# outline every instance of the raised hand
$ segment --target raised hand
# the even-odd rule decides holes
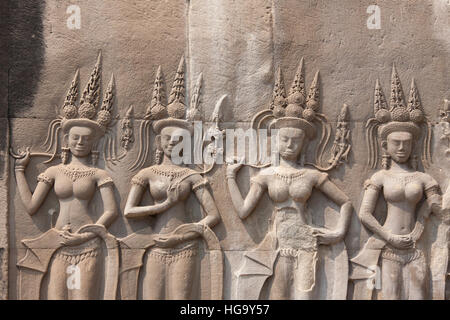
[[[226,172],[227,177],[235,177],[237,173],[244,164],[244,163],[243,159],[236,159],[238,158],[234,159],[236,163],[230,164],[227,165]]]
[[[30,147],[27,147],[24,156],[15,160],[15,168],[18,169],[25,169],[29,163],[31,158],[30,151]]]
[[[174,204],[178,202],[179,200],[179,185],[177,184],[171,184],[167,190],[167,201],[168,199],[169,203]]]

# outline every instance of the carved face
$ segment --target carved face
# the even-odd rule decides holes
[[[95,134],[94,130],[88,127],[84,127],[74,126],[69,131],[67,135],[67,139],[68,145],[72,154],[78,157],[84,157],[90,154],[95,141]]]
[[[383,143],[383,147],[387,153],[391,158],[393,160],[398,163],[403,163],[407,162],[411,154],[413,145],[413,137],[411,133],[403,131],[393,132],[387,136],[387,140]]]
[[[295,128],[280,128],[279,131],[278,149],[281,157],[288,160],[296,160],[300,153],[304,144],[305,138],[305,131],[301,129]]]
[[[174,148],[178,143],[182,143],[184,139],[190,138],[190,134],[188,130],[182,128],[174,127],[169,126],[162,129],[158,139],[160,148],[168,158],[172,158],[172,152]]]

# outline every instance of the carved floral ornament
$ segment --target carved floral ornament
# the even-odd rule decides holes
[[[439,121],[438,125],[440,126],[441,130],[441,135],[442,136],[438,137],[446,149],[444,152],[446,157],[449,158],[450,156],[450,104],[449,100],[445,99],[444,98],[444,103],[443,108],[439,110]]]
[[[224,291],[224,256],[219,239],[213,229],[221,220],[207,176],[217,164],[186,165],[173,163],[162,140],[178,129],[185,130],[192,139],[195,121],[202,121],[203,115],[200,105],[203,78],[200,73],[187,97],[185,78],[185,59],[181,57],[168,99],[165,93],[165,80],[161,66],[157,70],[151,100],[136,132],[134,128],[134,106],[129,106],[121,120],[117,121],[114,109],[115,81],[113,75],[101,94],[101,54],[100,54],[83,92],[79,95],[79,70],[76,71],[57,118],[50,123],[42,151],[10,152],[16,163],[15,171],[20,196],[27,209],[36,212],[44,200],[43,189],[47,192],[53,187],[60,203],[60,217],[55,225],[35,239],[20,239],[26,250],[25,256],[18,257],[19,279],[19,298],[42,299],[43,279],[49,276],[53,285],[58,271],[53,261],[58,260],[63,265],[95,264],[103,254],[106,258],[106,272],[103,276],[104,299],[136,299],[142,287],[146,298],[191,298],[190,288],[197,286],[198,277],[194,275],[201,242],[206,249],[209,267],[199,272],[208,272],[209,298],[222,299]],[[273,93],[268,108],[260,111],[251,120],[251,128],[257,130],[268,129],[299,145],[294,157],[289,150],[280,156],[285,167],[262,162],[250,166],[260,171],[250,178],[250,191],[246,197],[242,196],[235,178],[241,164],[229,164],[225,170],[232,204],[242,221],[252,213],[264,193],[268,193],[273,209],[268,232],[258,246],[243,254],[242,263],[236,272],[235,297],[244,299],[273,298],[296,299],[314,299],[322,286],[328,286],[327,299],[345,299],[348,295],[346,282],[369,278],[349,267],[350,263],[366,266],[365,254],[349,259],[344,241],[353,209],[349,199],[332,181],[327,173],[348,163],[351,149],[350,111],[347,105],[343,104],[334,130],[321,110],[319,71],[315,73],[307,91],[303,57],[287,93],[281,68],[277,69]],[[397,176],[390,171],[396,160],[379,144],[395,131],[409,132],[417,141],[423,136],[421,157],[425,168],[431,166],[431,124],[424,111],[413,79],[406,104],[397,70],[393,65],[389,106],[377,79],[374,97],[374,117],[367,121],[368,167],[376,168],[380,157],[387,177],[406,189],[422,180],[424,187],[420,194],[425,199],[434,198],[429,202],[440,221],[449,222],[440,206],[439,188],[431,177],[417,170],[417,159],[414,148],[408,160],[410,173]],[[78,200],[90,199],[97,190],[102,194],[112,192],[113,181],[107,172],[99,168],[100,153],[97,149],[101,150],[102,161],[109,172],[119,172],[125,168],[136,174],[129,182],[130,191],[123,211],[127,220],[152,215],[160,230],[154,230],[152,224],[118,239],[107,230],[117,212],[114,198],[103,198],[105,207],[109,203],[114,213],[105,220],[93,221],[91,217],[76,227],[70,219],[77,216],[77,209],[64,208],[65,194],[61,194],[61,184]],[[383,227],[368,228],[373,234],[365,246],[375,245],[379,254],[374,261],[375,267],[382,259],[401,263],[403,270],[412,262],[421,266],[428,263],[426,249],[416,250],[415,243],[420,243],[427,209],[414,208],[413,213],[420,212],[410,239],[415,245],[405,251],[390,246],[400,235],[395,234],[382,240]],[[310,194],[320,191],[339,208],[337,223],[332,227],[312,225],[312,216],[319,210],[307,210]],[[221,118],[226,95],[218,100],[210,120],[211,124],[200,137],[201,152],[209,148],[213,154],[222,153],[223,141],[207,142],[206,135],[222,137]],[[90,128],[94,134],[88,162],[74,163],[77,158],[68,136],[73,127]],[[24,173],[30,156],[49,157],[45,164],[61,159],[61,164],[51,167],[38,176],[38,186],[33,193],[29,189]],[[195,196],[200,204],[202,217],[201,221],[189,221],[184,206],[189,195]],[[450,108],[446,99],[440,114],[440,125],[444,128],[441,140],[450,143]],[[163,270],[168,279],[158,282],[164,286],[165,295],[155,294],[151,276]],[[308,142],[317,140],[313,163],[304,160]],[[318,271],[325,262],[334,275],[327,284]],[[73,245],[56,245],[63,237],[83,239]],[[142,194],[148,191],[152,197],[153,204],[145,207],[141,202]],[[278,278],[287,274],[296,280],[292,288]],[[359,285],[356,298],[373,298]],[[366,191],[377,189],[372,179],[365,184]],[[190,276],[180,280],[178,270],[188,270]],[[53,294],[58,290],[53,286],[50,295],[65,298],[72,297]],[[445,270],[448,262],[448,247],[444,265],[439,270]],[[86,205],[86,215],[91,216],[93,209]],[[433,297],[443,297],[435,289]],[[63,219],[65,209],[70,223]],[[370,201],[363,201],[363,209],[367,207]],[[175,226],[171,219],[182,221]],[[99,248],[105,243],[106,253]],[[88,190],[80,196],[79,189]],[[285,289],[295,293],[285,295]],[[145,166],[150,158],[152,166]],[[389,195],[383,194],[389,204]],[[231,211],[220,214],[235,214]]]

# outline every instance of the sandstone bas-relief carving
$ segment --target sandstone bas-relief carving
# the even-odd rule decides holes
[[[383,272],[390,267],[395,277],[390,286],[375,295],[376,298],[427,298],[442,299],[445,294],[445,282],[448,277],[448,254],[449,188],[442,198],[442,209],[437,184],[432,178],[416,170],[418,163],[411,137],[419,137],[426,128],[422,155],[424,164],[430,164],[430,127],[425,118],[414,81],[412,83],[407,108],[404,103],[402,88],[395,68],[393,68],[390,106],[388,107],[378,81],[375,90],[375,117],[368,122],[369,165],[377,167],[378,153],[382,152],[382,169],[377,175],[383,177],[383,197],[388,203],[388,216],[391,202],[396,204],[396,200],[384,190],[393,191],[399,180],[404,197],[398,201],[414,214],[405,215],[411,222],[410,234],[386,235],[391,242],[374,233],[359,256],[353,259],[354,265],[351,277],[355,282],[355,299],[373,298],[373,290],[368,287],[366,279],[371,277],[377,264]],[[22,240],[28,251],[19,263],[20,275],[20,297],[27,299],[33,298],[82,299],[97,297],[114,298],[118,271],[118,253],[116,241],[102,226],[91,225],[84,221],[61,226],[64,221],[59,216],[55,227],[39,238]],[[102,105],[98,113],[101,69],[100,57],[84,91],[80,108],[75,106],[78,95],[78,71],[75,76],[62,108],[63,117],[50,123],[46,152],[27,151],[23,154],[12,154],[16,159],[16,175],[19,194],[30,194],[31,200],[23,203],[33,204],[33,198],[38,197],[38,193],[31,194],[24,173],[31,156],[49,157],[48,162],[56,160],[60,148],[63,165],[52,167],[43,174],[49,175],[54,167],[54,177],[39,176],[39,184],[46,183],[56,188],[57,180],[69,178],[74,192],[81,180],[107,173],[96,166],[99,154],[96,150],[99,145],[97,141],[109,132],[107,128],[113,124],[112,113],[114,82],[112,78],[105,93]],[[154,270],[152,264],[148,267],[145,253],[149,256],[154,248],[168,246],[159,257],[168,266],[179,259],[196,253],[176,246],[171,241],[189,242],[190,235],[202,235],[212,253],[211,297],[220,298],[222,293],[223,268],[219,242],[212,231],[205,225],[194,223],[180,225],[167,234],[156,233],[151,229],[139,231],[121,240],[123,260],[122,273],[122,298],[137,298],[138,286],[144,286],[139,276],[145,277],[146,270]],[[262,289],[273,289],[280,256],[290,258],[283,262],[289,268],[297,258],[290,280],[295,282],[288,290],[280,280],[274,291],[270,290],[269,297],[276,298],[284,294],[288,298],[315,298],[314,289],[320,280],[316,278],[318,249],[313,236],[308,238],[309,227],[300,238],[305,247],[297,248],[282,248],[274,246],[279,255],[275,257],[256,251],[247,254],[245,263],[240,270],[238,289],[242,298],[260,297]],[[180,105],[184,105],[184,65],[180,64],[169,105],[165,105],[162,71],[158,72],[153,100],[147,112],[147,120],[142,123],[140,139],[145,139],[134,167],[142,168],[150,150],[150,124],[161,136],[166,128],[165,123],[157,130],[158,121],[171,120],[167,127],[182,127],[165,136],[175,147],[179,135],[190,135],[191,121],[200,119],[199,103],[201,76],[194,89],[186,121]],[[280,129],[282,138],[295,131],[296,122],[291,119],[311,121],[313,115],[324,120],[320,114],[314,113],[318,99],[318,76],[313,82],[307,99],[305,93],[302,63],[286,100],[281,72],[275,87],[272,108],[259,113],[252,122],[252,127],[260,128],[272,124],[272,129]],[[323,166],[321,159],[327,144],[325,139],[319,142],[314,166],[322,171],[331,170],[346,160],[351,147],[348,123],[348,108],[344,105],[340,114],[328,166]],[[423,231],[430,211],[436,214],[441,221],[442,233],[446,235],[446,247],[434,252],[422,242]],[[103,296],[99,296],[100,284],[95,281],[88,286],[81,284],[82,291],[68,291],[66,286],[67,268],[79,265],[83,279],[95,278],[104,282],[107,288]],[[207,173],[214,165],[199,172],[170,163],[168,172],[156,173],[165,176],[181,189],[182,183],[192,176]],[[129,150],[134,141],[131,106],[121,124],[121,144],[124,150]],[[445,99],[439,124],[443,135],[439,136],[441,144],[448,147],[449,139],[449,104]],[[264,173],[280,179],[291,186],[295,185],[295,180],[308,180],[301,175],[272,171],[264,165],[259,165]],[[113,163],[123,158],[125,154],[114,156],[115,148],[111,137],[103,146],[105,162]],[[104,241],[109,252],[105,277],[99,270],[101,251],[99,241],[90,241],[91,236]],[[278,228],[273,237],[267,236],[264,245],[277,238],[278,243],[292,245],[289,230]],[[360,214],[367,214],[367,207],[373,205],[379,197],[367,198],[368,190],[375,190],[372,179],[377,179],[375,174],[366,184],[367,188]],[[189,290],[172,289],[168,280],[159,286],[164,287],[164,298],[178,297],[180,291],[184,297],[191,297]],[[273,226],[288,224],[295,226],[294,233],[300,233],[304,230],[288,217],[282,221],[275,219]],[[214,126],[209,130],[220,132],[219,124],[221,99],[213,113]],[[94,136],[84,149],[82,139],[75,145],[70,142],[73,135]],[[405,229],[394,217],[379,225],[384,227],[392,221],[391,229]],[[417,192],[417,184],[422,184],[423,189],[420,200],[407,198]],[[79,158],[86,160],[80,166],[81,170],[69,170]],[[95,182],[100,190],[111,186],[111,181],[105,176],[107,183]],[[329,137],[329,124],[319,120],[325,133],[324,138]],[[295,286],[305,285],[310,281],[312,290],[296,290]],[[276,195],[270,194],[270,186],[266,186],[271,200],[278,205]],[[154,161],[159,162],[164,151],[159,149]],[[340,290],[332,298],[345,296],[345,289]],[[239,165],[230,168],[229,179],[234,179],[231,170],[238,171]],[[427,288],[426,279],[432,276],[432,288]],[[47,276],[49,287],[43,287],[42,280]],[[69,227],[77,224],[81,227],[75,232]],[[340,256],[341,261],[345,253],[340,246],[335,252],[343,252]],[[175,202],[182,202],[183,196],[177,195]],[[273,257],[275,267],[270,270],[270,262]],[[303,123],[301,127],[306,131],[311,128]],[[273,123],[269,122],[275,114],[279,115]],[[411,274],[411,270],[419,273],[423,278]],[[156,286],[150,284],[147,288],[151,292]],[[47,198],[45,193],[40,200],[41,204]],[[367,224],[370,219],[365,216],[362,220]],[[194,277],[183,285],[194,283]],[[376,265],[369,265],[367,261],[376,261]],[[78,153],[80,145],[86,152]],[[296,197],[287,201],[295,204]],[[18,181],[25,181],[25,189]],[[194,260],[194,264],[187,263],[188,268],[199,261]],[[163,166],[152,166],[155,171]],[[377,149],[377,139],[382,143]],[[400,151],[395,153],[395,143]],[[169,187],[168,195],[175,188]],[[177,248],[184,254],[177,255]],[[407,152],[401,151],[406,144]],[[59,257],[66,262],[58,263]],[[83,272],[93,266],[94,270]],[[61,141],[57,135],[63,133]],[[258,183],[257,179],[252,179],[252,183]],[[291,212],[281,212],[287,216]],[[165,187],[158,191],[166,192]],[[153,292],[144,297],[150,298]],[[394,186],[385,187],[392,182]],[[174,107],[172,103],[180,103]],[[303,278],[296,273],[302,273]],[[428,199],[422,204],[424,198]]]
[[[353,267],[351,278],[355,281],[354,299],[427,299],[429,295],[427,282],[430,263],[425,244],[421,243],[421,237],[430,212],[442,217],[440,189],[438,183],[428,174],[418,171],[418,151],[421,146],[422,161],[425,167],[429,165],[431,160],[430,142],[431,129],[423,111],[414,79],[412,81],[407,105],[405,104],[400,80],[394,64],[392,71],[389,107],[377,79],[373,106],[375,117],[368,120],[366,136],[369,148],[369,156],[368,165],[373,168],[377,167],[380,150],[382,161],[382,170],[376,172],[364,185],[365,190],[361,206],[358,213],[363,225],[373,233],[357,256],[351,259]],[[387,203],[386,216],[383,224],[373,216],[378,199],[381,195]],[[368,285],[367,279],[375,276],[381,267],[381,278],[372,281],[381,281],[381,289],[374,292],[374,286]],[[420,137],[425,135],[423,144],[419,143]]]
[[[442,208],[446,215],[444,219],[446,223],[442,227],[442,232],[444,235],[444,243],[447,245],[437,247],[438,251],[433,253],[440,256],[442,260],[441,268],[437,273],[437,279],[436,284],[439,288],[437,298],[443,298],[450,299],[450,265],[448,262],[450,238],[449,218],[450,206],[450,184],[448,184],[446,191],[443,195],[442,204]],[[443,145],[445,159],[449,160],[450,154],[450,105],[449,100],[445,99],[443,109],[440,110],[440,119],[438,124],[440,131],[439,143]]]
[[[244,198],[236,181],[236,175],[243,163],[227,165],[227,179],[229,191],[234,207],[241,219],[247,218],[254,210],[264,193],[267,193],[274,207],[267,234],[257,248],[245,254],[243,263],[238,273],[236,294],[238,299],[257,299],[267,297],[271,299],[314,299],[317,283],[325,279],[317,279],[317,266],[320,262],[319,245],[328,245],[332,247],[335,267],[333,294],[328,299],[345,299],[347,290],[348,259],[345,246],[342,240],[348,227],[352,211],[352,205],[348,197],[330,180],[325,172],[305,167],[301,156],[307,143],[317,137],[317,125],[322,127],[323,132],[316,156],[316,167],[320,167],[322,156],[329,137],[329,126],[324,115],[319,113],[319,85],[317,72],[306,97],[304,70],[302,58],[288,97],[286,96],[281,69],[278,70],[272,99],[269,109],[260,112],[252,119],[252,127],[257,129],[267,126],[274,136],[274,129],[278,129],[278,136],[272,137],[278,141],[279,165],[270,164],[258,166],[262,169],[251,179],[250,190]],[[308,201],[314,189],[319,190],[341,208],[339,221],[333,230],[311,224],[313,211],[308,209]],[[333,168],[346,158],[349,150],[348,132],[343,124],[341,136],[336,138],[329,169]],[[346,105],[340,120],[345,120]]]
[[[119,254],[117,242],[107,229],[117,216],[118,212],[113,192],[113,181],[104,170],[97,167],[98,152],[95,150],[99,141],[106,133],[111,124],[114,93],[114,78],[112,77],[105,92],[103,101],[100,107],[101,53],[82,94],[79,107],[76,106],[78,95],[78,70],[62,107],[62,116],[51,123],[49,127],[49,134],[46,141],[49,145],[47,151],[54,149],[54,153],[31,152],[29,147],[24,155],[15,155],[15,172],[18,191],[26,212],[31,215],[36,213],[45,200],[49,191],[53,189],[59,201],[59,213],[54,226],[36,239],[25,239],[21,241],[26,248],[26,253],[17,264],[19,269],[19,299],[115,299],[119,267]],[[38,176],[38,184],[33,193],[30,189],[24,173],[32,155],[49,156],[48,162],[57,158],[60,131],[62,133],[61,164],[52,166]],[[98,189],[103,203],[103,213],[98,220],[94,221],[89,203]],[[77,290],[69,290],[68,284],[69,268],[78,270]],[[102,252],[103,243],[108,252]]]
[[[208,189],[208,180],[201,176],[209,170],[200,172],[181,164],[176,164],[171,153],[182,137],[186,139],[192,139],[193,129],[193,120],[199,120],[200,114],[198,108],[201,79],[197,83],[186,119],[184,67],[184,57],[179,64],[167,106],[165,96],[163,75],[160,67],[157,72],[152,99],[140,128],[140,148],[138,156],[132,168],[140,168],[144,164],[150,149],[150,124],[156,135],[155,139],[156,149],[154,164],[141,170],[134,176],[124,212],[126,218],[133,219],[149,216],[155,216],[154,223],[146,229],[134,233],[121,240],[122,263],[120,281],[122,299],[137,299],[140,286],[143,299],[184,299],[195,298],[192,291],[198,281],[199,255],[199,238],[204,238],[210,263],[210,297],[214,299],[222,299],[223,271],[222,253],[218,239],[210,229],[220,221],[220,216],[213,198]],[[186,207],[186,201],[191,194],[195,195],[205,214],[200,222],[191,222]],[[146,189],[150,191],[153,204],[146,206],[140,205],[142,196]]]
[[[125,150],[129,150],[131,148],[131,144],[133,144],[135,140],[134,133],[134,129],[132,121],[133,111],[133,106],[130,106],[130,107],[126,113],[124,118],[121,122],[121,145]]]

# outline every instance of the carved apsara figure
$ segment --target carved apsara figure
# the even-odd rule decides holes
[[[37,299],[41,298],[56,299],[115,299],[118,273],[118,248],[113,237],[105,230],[118,215],[113,188],[113,181],[106,172],[96,166],[97,153],[94,149],[98,141],[104,134],[111,121],[111,111],[113,100],[113,76],[108,86],[103,102],[99,111],[101,66],[100,55],[81,98],[80,107],[76,106],[78,94],[78,70],[62,108],[63,117],[52,122],[49,131],[47,141],[51,141],[49,149],[55,144],[55,153],[51,155],[51,161],[57,153],[58,131],[62,130],[62,141],[61,164],[52,166],[39,175],[36,190],[31,191],[24,173],[32,155],[44,155],[30,152],[29,148],[22,158],[16,159],[15,168],[17,187],[25,209],[30,216],[37,212],[45,200],[50,190],[53,189],[59,201],[59,214],[54,226],[38,238],[21,240],[27,249],[26,255],[17,263],[20,270],[20,286],[19,291],[20,299]],[[98,189],[103,205],[103,213],[96,222],[89,204]],[[101,258],[103,241],[108,249],[106,267]],[[45,275],[48,281],[48,288],[41,288]]]
[[[417,170],[418,161],[416,153],[424,126],[426,133],[422,149],[422,160],[425,166],[431,161],[430,146],[430,127],[425,117],[420,101],[416,85],[413,78],[407,106],[405,105],[400,81],[394,64],[392,71],[390,103],[388,107],[378,80],[375,87],[374,108],[375,117],[367,121],[367,139],[369,147],[369,166],[375,169],[378,161],[378,140],[380,144],[382,153],[382,169],[365,182],[365,190],[359,213],[361,221],[373,234],[356,257],[352,259],[353,265],[352,279],[361,279],[373,277],[373,286],[368,285],[368,280],[355,281],[354,299],[373,299],[373,288],[381,289],[379,299],[428,299],[427,289],[428,271],[429,267],[426,256],[419,243],[426,219],[431,212],[440,214],[441,199],[439,185],[431,176]],[[385,221],[381,222],[375,218],[374,213],[379,196],[382,196],[387,204]],[[421,205],[423,199],[427,200]]]
[[[438,247],[439,252],[438,253],[446,262],[438,274],[440,275],[440,279],[443,283],[438,290],[434,290],[433,298],[445,299],[450,300],[450,266],[449,262],[450,252],[449,254],[450,246],[450,183],[448,183],[446,191],[443,195],[442,204],[442,208],[444,215],[444,221],[445,223],[442,227],[442,232],[446,247]],[[440,109],[440,120],[438,124],[441,134],[439,142],[443,147],[444,157],[448,160],[450,156],[450,101],[444,98],[444,105],[442,109]]]
[[[149,149],[148,142],[150,120],[153,120],[152,126],[156,136],[156,153],[153,165],[141,170],[134,176],[124,212],[127,219],[133,219],[154,216],[154,221],[149,232],[142,231],[135,233],[121,240],[124,264],[121,270],[121,299],[136,299],[140,290],[143,299],[186,299],[193,298],[194,290],[198,281],[199,255],[199,240],[203,237],[209,250],[211,275],[211,297],[217,299],[222,298],[222,257],[218,240],[210,229],[220,221],[220,216],[212,196],[208,189],[208,180],[198,172],[188,167],[186,163],[178,163],[174,157],[174,150],[182,139],[191,139],[193,134],[192,118],[186,119],[184,72],[184,59],[182,58],[179,65],[169,99],[169,105],[165,105],[165,98],[162,73],[160,67],[157,73],[153,98],[141,127],[141,152],[134,165],[140,166],[144,163]],[[186,202],[191,194],[195,195],[205,214],[203,220],[193,223],[187,211]],[[148,189],[154,203],[146,206],[140,205],[142,196]]]
[[[447,247],[443,249],[442,255],[445,259],[442,268],[443,272],[443,276],[441,280],[443,281],[442,285],[440,289],[442,289],[437,292],[436,296],[443,299],[450,300],[450,265],[449,261],[450,253],[450,183],[449,183],[446,191],[443,196],[443,201],[442,206],[443,214],[444,218],[443,219],[445,224],[443,229],[444,229],[445,238]]]
[[[250,179],[250,189],[247,195],[243,197],[236,180],[236,175],[243,163],[227,165],[227,182],[233,205],[240,218],[245,219],[252,213],[264,194],[267,193],[274,206],[268,233],[256,249],[245,254],[243,264],[238,274],[237,299],[257,299],[264,298],[263,294],[272,299],[314,299],[318,280],[319,245],[331,245],[341,242],[343,248],[340,256],[343,263],[337,270],[344,273],[343,278],[339,273],[334,274],[335,280],[343,279],[342,287],[336,289],[330,298],[345,299],[347,285],[345,273],[348,269],[347,255],[342,241],[347,231],[352,211],[352,205],[348,197],[329,179],[328,174],[313,168],[307,168],[299,161],[307,143],[315,138],[317,129],[315,123],[326,125],[326,118],[319,112],[319,85],[317,72],[306,97],[304,76],[302,59],[288,97],[286,97],[281,69],[278,70],[271,106],[255,116],[252,122],[258,124],[259,129],[266,120],[273,140],[278,140],[279,164],[270,164]],[[340,208],[340,214],[337,225],[332,229],[313,225],[311,212],[308,208],[308,201],[314,190],[319,190]],[[273,134],[278,129],[278,137]],[[320,141],[319,146],[323,145],[325,141]],[[264,287],[268,289],[269,293],[265,292]]]

